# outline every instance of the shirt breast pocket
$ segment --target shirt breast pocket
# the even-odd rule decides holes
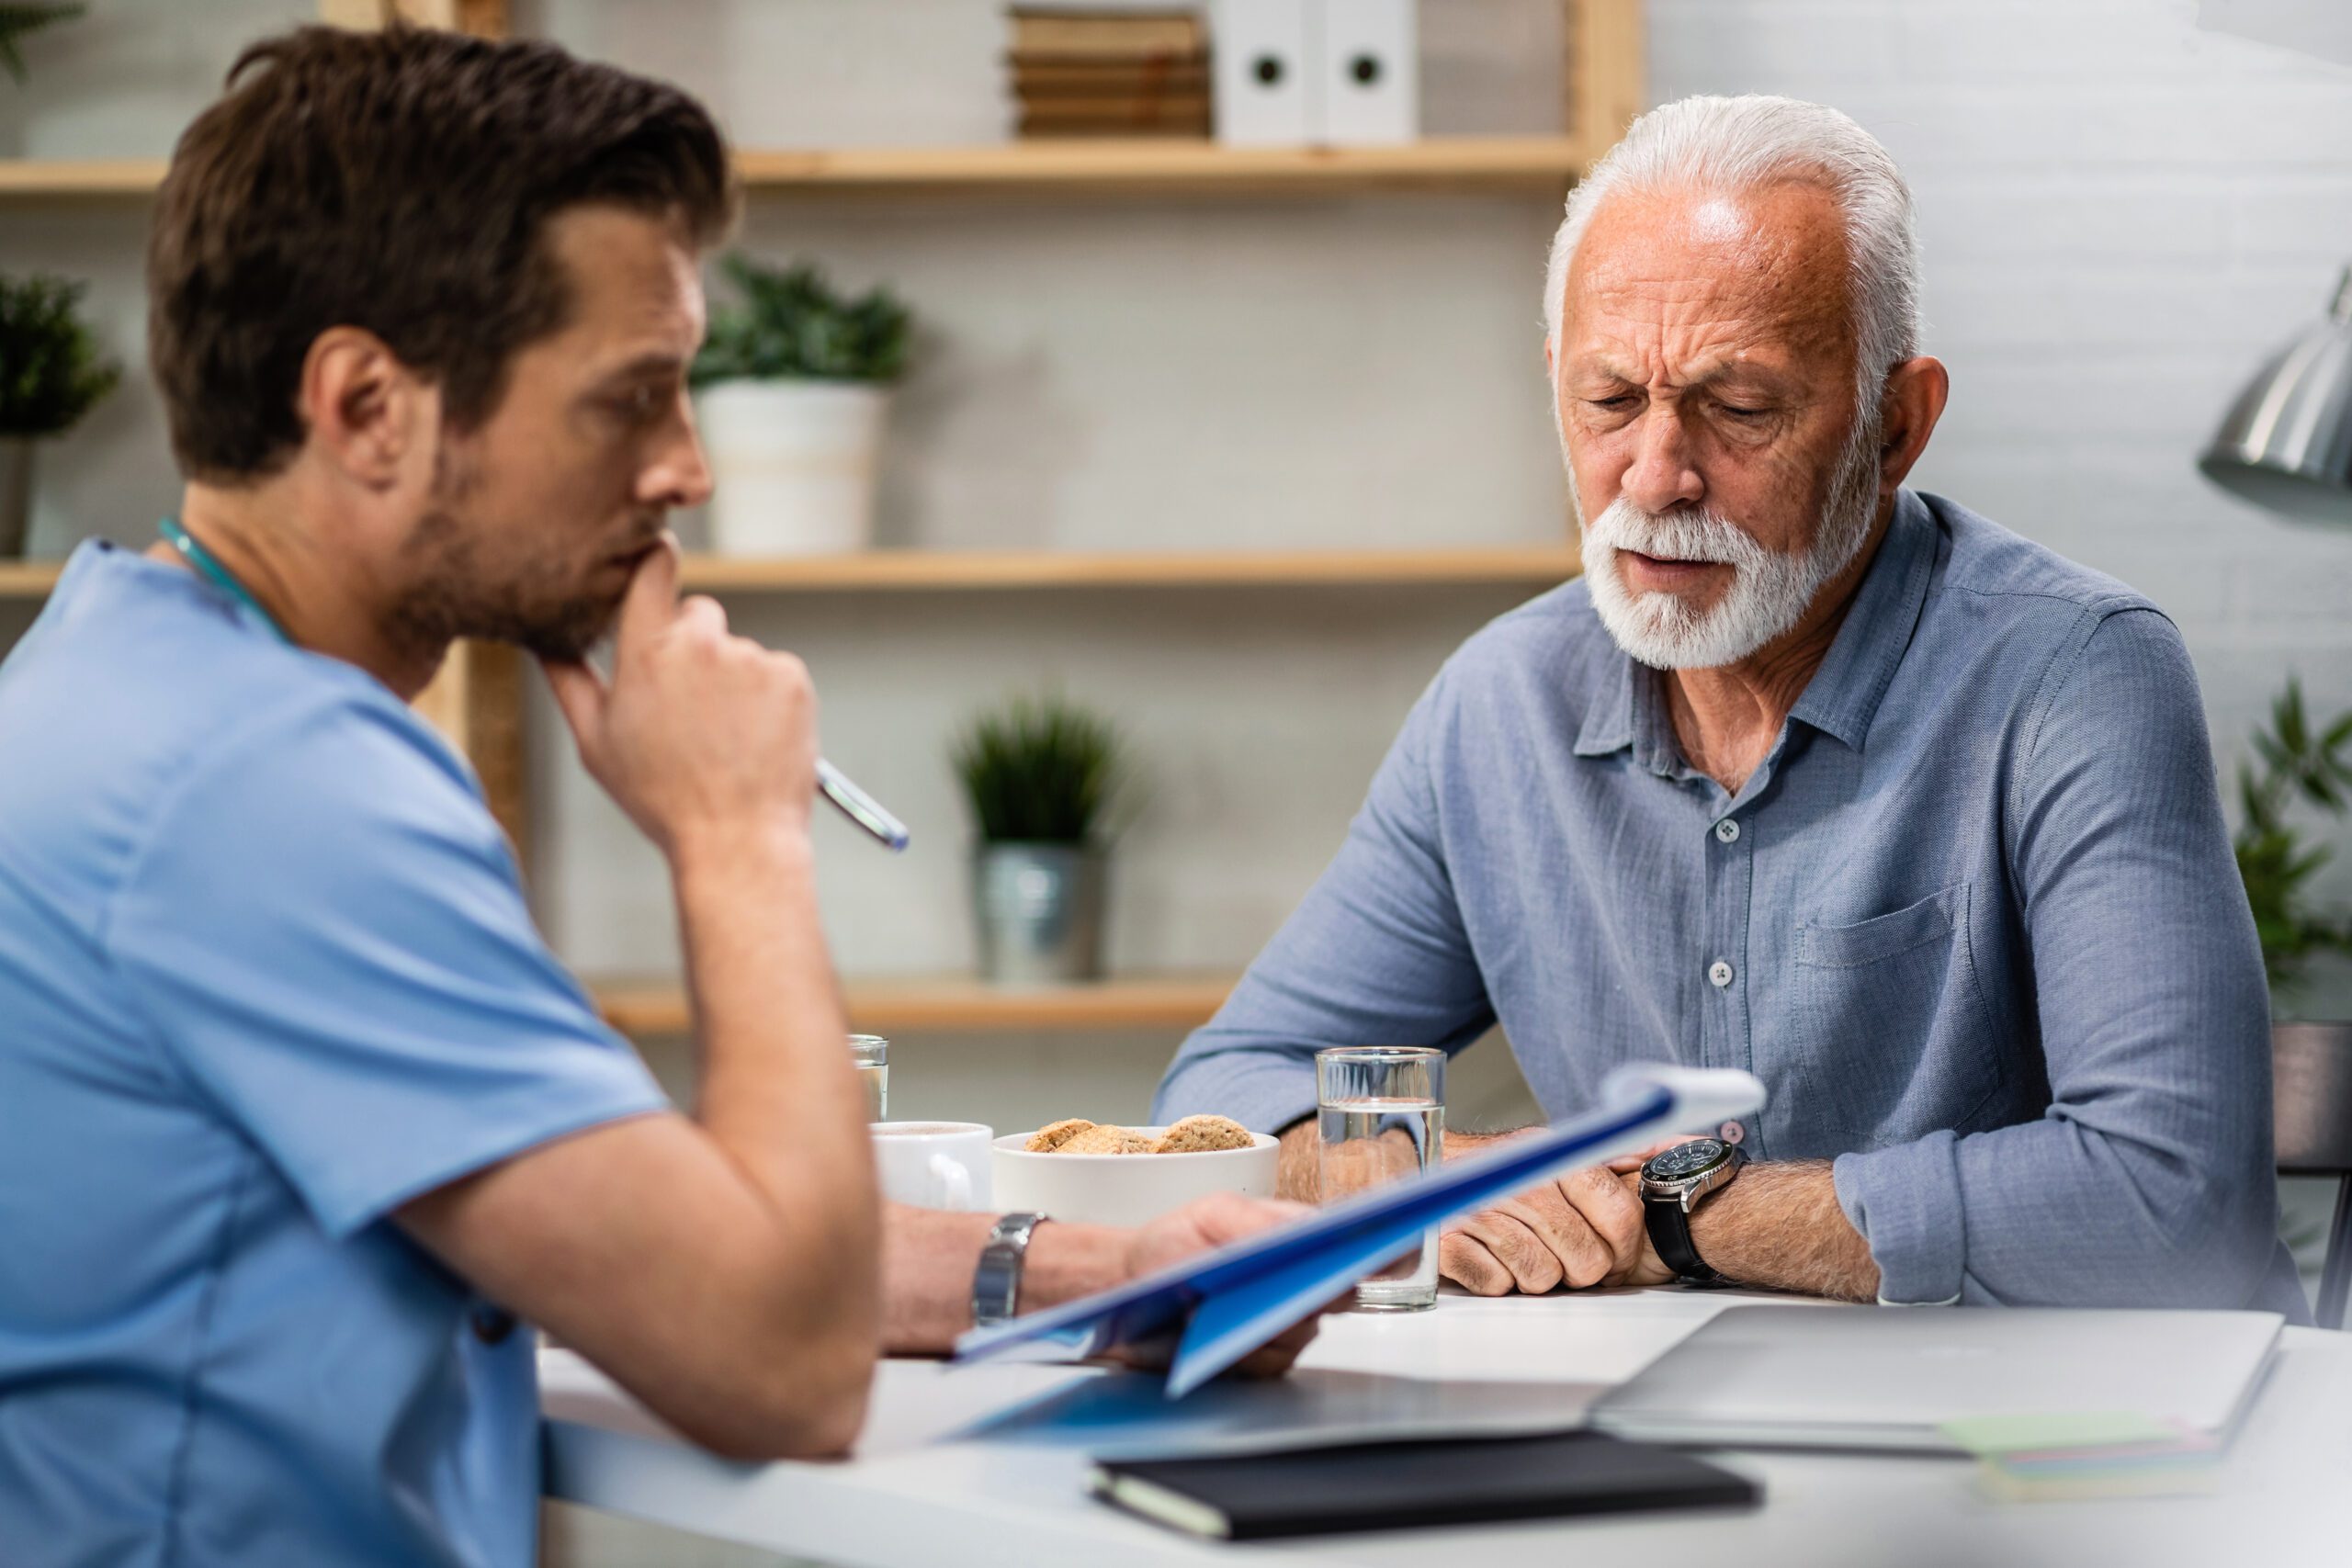
[[[1908,1142],[1939,1130],[1973,1131],[2001,1089],[1996,1043],[1973,964],[1969,935],[1972,885],[1963,881],[1887,914],[1855,922],[1801,925],[1794,951],[1794,1041],[1810,1104],[1796,1111],[1795,1121],[1827,1130],[1839,1152]]]

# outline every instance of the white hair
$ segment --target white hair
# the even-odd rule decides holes
[[[1777,96],[1696,96],[1661,106],[1636,118],[1625,135],[1572,190],[1550,253],[1544,302],[1547,341],[1557,355],[1566,277],[1576,250],[1597,209],[1615,191],[1694,190],[1729,195],[1789,182],[1818,185],[1831,194],[1843,218],[1848,254],[1849,302],[1857,344],[1857,410],[1865,423],[1874,424],[1888,371],[1917,354],[1920,339],[1918,246],[1910,195],[1895,164],[1880,142],[1846,114],[1824,106]]]

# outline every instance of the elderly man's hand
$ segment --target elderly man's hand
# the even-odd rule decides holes
[[[1201,1199],[1151,1221],[1134,1232],[1124,1259],[1129,1279],[1157,1271],[1193,1254],[1236,1241],[1312,1212],[1307,1205],[1281,1201],[1256,1200],[1227,1193]],[[1317,1334],[1317,1314],[1308,1316],[1238,1362],[1235,1370],[1250,1377],[1273,1377],[1284,1373]],[[1122,1359],[1134,1365],[1157,1367],[1165,1363],[1167,1347],[1156,1351],[1122,1352]],[[1351,1302],[1351,1292],[1319,1307],[1317,1314],[1345,1309]]]
[[[1561,1286],[1652,1285],[1670,1282],[1673,1277],[1648,1243],[1638,1183],[1638,1166],[1652,1151],[1568,1173],[1446,1225],[1440,1244],[1440,1272],[1474,1294],[1540,1293]],[[1469,1153],[1496,1140],[1479,1139],[1451,1152]]]

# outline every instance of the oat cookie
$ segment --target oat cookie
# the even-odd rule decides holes
[[[1096,1123],[1060,1145],[1055,1152],[1077,1154],[1108,1154],[1116,1155],[1147,1154],[1152,1151],[1151,1140],[1129,1128]]]
[[[1055,1122],[1034,1133],[1024,1145],[1027,1152],[1053,1152],[1080,1134],[1094,1127],[1094,1123],[1084,1119],[1072,1118]]]
[[[1150,1151],[1159,1154],[1234,1150],[1252,1147],[1255,1141],[1248,1130],[1229,1118],[1211,1113],[1186,1117],[1168,1127]]]

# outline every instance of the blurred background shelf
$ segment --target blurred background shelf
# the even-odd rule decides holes
[[[689,556],[681,575],[682,585],[695,591],[772,592],[956,591],[1074,588],[1336,587],[1395,585],[1555,583],[1577,574],[1580,558],[1573,545],[1364,551],[1068,552],[879,551],[849,556],[763,558]],[[40,598],[54,586],[61,562],[0,562],[0,599]]]
[[[44,598],[53,586],[62,569],[62,561],[0,561],[0,599]]]
[[[1104,587],[1152,588],[1555,582],[1577,574],[1579,555],[1572,546],[1369,551],[998,552],[881,551],[844,557],[769,559],[695,556],[686,562],[681,582],[691,589],[797,591],[907,590],[943,591]]]
[[[737,153],[737,169],[748,193],[771,195],[926,193],[1118,195],[1183,192],[1300,194],[1370,190],[1515,187],[1560,188],[1582,173],[1589,157],[1579,141],[1561,135],[1436,138],[1398,146],[1233,148],[1204,141],[1106,140],[971,145],[963,147],[743,150]],[[152,196],[166,167],[162,159],[0,159],[0,199],[107,199]]]
[[[854,1030],[887,1034],[900,1031],[983,1032],[1148,1029],[1188,1030],[1206,1021],[1222,1003],[1238,977],[1231,974],[1131,976],[1066,987],[1016,989],[991,987],[967,976],[851,980],[844,982],[845,1008]],[[692,1020],[682,986],[674,980],[609,979],[591,983],[592,998],[609,1023],[622,1033],[641,1038],[687,1033]]]

